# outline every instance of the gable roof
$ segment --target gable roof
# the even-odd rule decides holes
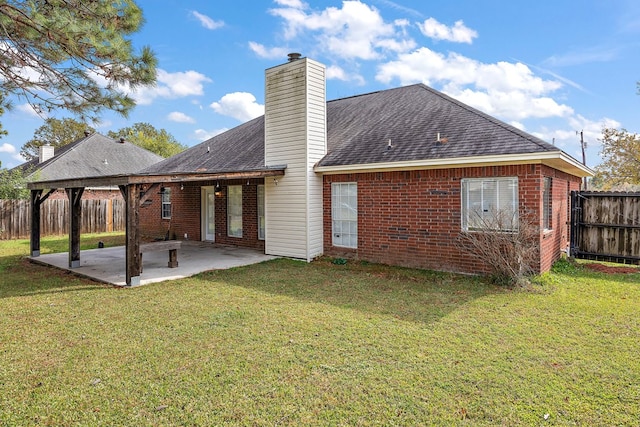
[[[327,154],[316,164],[316,172],[331,172],[380,168],[401,168],[409,165],[443,167],[448,164],[481,164],[494,162],[531,162],[544,160],[551,165],[580,176],[590,175],[590,170],[555,146],[533,136],[422,84],[416,84],[327,102]],[[264,115],[217,136],[146,169],[141,173],[180,173],[246,171],[264,168]]]
[[[235,172],[245,172],[265,169],[264,150],[264,116],[261,116],[214,137],[184,151],[168,158],[141,171],[140,173],[152,175],[157,173],[166,174],[197,173],[204,172],[214,173]]]
[[[143,148],[129,142],[122,143],[116,140],[96,133],[56,149],[53,157],[39,164],[37,158],[19,166],[23,170],[32,172],[30,177],[35,177],[39,181],[46,181],[131,174],[162,160],[162,157]]]

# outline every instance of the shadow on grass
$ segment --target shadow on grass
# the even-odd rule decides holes
[[[0,257],[0,265],[6,268],[0,268],[0,273],[3,277],[0,281],[0,298],[7,298],[52,293],[69,292],[83,290],[108,289],[110,286],[76,276],[71,273],[54,268],[31,263],[27,258],[14,256],[10,257]]]
[[[0,298],[5,298],[38,294],[91,289],[109,288],[109,286],[76,276],[70,273],[54,268],[31,263],[27,259],[30,249],[30,240],[21,239],[8,241],[0,241],[0,271]],[[107,234],[94,234],[81,236],[81,250],[97,247],[98,241],[104,242],[105,246],[116,246],[124,242],[124,235],[120,233],[109,233]],[[46,236],[41,241],[41,253],[45,254],[68,251],[68,236]]]
[[[511,291],[507,289],[488,284],[483,278],[448,273],[404,268],[351,261],[345,265],[333,265],[329,259],[323,259],[309,263],[284,259],[279,259],[254,265],[227,270],[219,270],[202,273],[195,277],[210,281],[220,281],[230,285],[253,289],[262,292],[369,313],[387,315],[404,321],[431,323],[453,311],[461,309],[472,300],[486,296]]]

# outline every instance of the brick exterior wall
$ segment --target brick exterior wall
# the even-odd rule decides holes
[[[164,238],[168,230],[170,239],[185,240],[185,233],[189,240],[202,241],[201,229],[202,217],[201,209],[202,187],[215,186],[217,181],[206,181],[204,182],[190,182],[184,183],[182,189],[180,184],[168,184],[163,186],[171,189],[172,216],[170,220],[161,218],[161,200],[160,187],[156,188],[148,203],[140,209],[140,227],[141,235],[144,240],[151,240]],[[258,239],[257,196],[257,185],[264,182],[260,179],[255,180],[242,180],[219,182],[222,190],[220,195],[215,195],[215,243],[225,244],[264,250],[264,241]],[[243,234],[241,238],[227,236],[227,185],[242,185],[243,213]]]
[[[478,261],[462,250],[457,243],[461,230],[461,179],[466,178],[517,177],[520,210],[541,224],[539,262],[533,269],[540,272],[547,271],[569,244],[569,192],[580,188],[581,179],[543,165],[516,165],[449,169],[325,175],[323,179],[323,200],[324,254],[331,256],[338,256],[396,265],[476,274],[485,272],[486,268]],[[201,241],[201,186],[216,186],[216,181],[188,183],[167,185],[172,191],[172,220],[162,220],[160,188],[156,188],[147,206],[141,207],[140,223],[143,240],[163,239],[169,229],[170,238],[184,240],[185,232],[190,240]],[[248,247],[264,250],[264,241],[258,239],[257,198],[257,186],[262,180],[220,182],[222,193],[216,196],[215,211],[216,243]],[[332,246],[331,182],[358,182],[358,249],[351,249]],[[227,236],[227,185],[243,185],[243,238]],[[544,176],[552,178],[551,196],[552,200],[551,229],[542,230]]]
[[[457,243],[461,230],[461,178],[518,177],[520,210],[531,213],[541,224],[542,206],[543,176],[551,176],[553,185],[552,194],[552,229],[541,233],[540,264],[533,266],[536,271],[546,271],[566,247],[568,240],[568,190],[577,189],[580,179],[541,165],[517,165],[433,170],[427,170],[328,175],[324,176],[324,247],[326,255],[347,257],[394,265],[470,273],[481,273],[487,271],[483,265],[460,249]],[[331,199],[331,182],[358,182],[358,249],[339,248],[332,245]]]
[[[573,176],[546,166],[542,166],[542,176],[552,178],[551,198],[552,202],[551,225],[551,230],[543,231],[541,241],[540,272],[548,271],[559,256],[561,251],[566,251],[569,244],[570,236],[570,192],[580,190],[582,180],[579,177]]]

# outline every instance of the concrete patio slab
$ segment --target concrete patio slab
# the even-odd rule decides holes
[[[277,258],[253,249],[217,245],[204,242],[188,242],[184,241],[178,253],[178,268],[168,268],[168,251],[148,252],[143,255],[143,271],[140,277],[140,285],[188,277],[204,271],[229,268],[253,264]],[[33,262],[62,269],[96,281],[119,286],[126,286],[125,263],[125,246],[86,250],[81,251],[80,258],[80,266],[75,268],[68,268],[68,253],[47,254],[29,258]]]

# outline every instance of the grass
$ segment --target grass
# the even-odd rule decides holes
[[[511,290],[491,285],[480,278],[351,262],[341,266],[324,259],[310,264],[287,260],[277,260],[248,267],[204,273],[194,277],[131,289],[111,288],[26,262],[22,257],[28,252],[28,241],[0,241],[0,425],[398,425],[636,425],[640,416],[640,363],[637,352],[640,335],[640,275],[604,275],[562,262],[528,290]],[[43,238],[42,251],[66,250],[66,239]],[[82,244],[93,248],[98,240],[118,244],[118,236],[88,236]]]

